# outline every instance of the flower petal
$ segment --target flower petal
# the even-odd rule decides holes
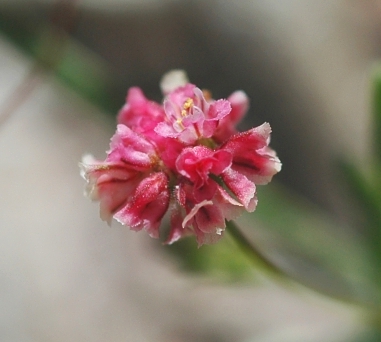
[[[205,115],[205,120],[203,123],[203,129],[202,133],[203,137],[209,138],[209,137],[213,136],[218,126],[220,121],[229,114],[231,110],[231,106],[229,101],[221,99],[211,103],[208,110]]]
[[[225,222],[223,214],[219,208],[211,201],[205,200],[195,205],[189,213],[184,219],[182,225],[184,228],[190,224],[196,225],[198,229],[204,233],[217,233],[221,229],[225,229]]]
[[[133,87],[129,89],[126,100],[126,104],[121,109],[118,114],[117,120],[119,124],[123,124],[127,126],[135,132],[145,134],[145,135],[154,137],[153,130],[157,124],[165,119],[165,114],[161,104],[148,100],[144,95],[141,89],[137,87]]]
[[[199,207],[197,212],[195,215],[195,221],[198,229],[204,233],[215,234],[220,234],[221,231],[224,230],[226,225],[224,216],[219,206],[213,204],[212,205],[206,204],[208,205],[203,205]]]
[[[218,187],[218,188],[214,198],[213,197],[213,202],[220,208],[224,215],[225,219],[229,221],[236,218],[242,214],[245,210],[245,208],[242,204],[231,197],[224,189],[219,186]]]
[[[276,173],[280,170],[281,166],[280,162],[273,151],[268,146],[271,129],[269,123],[264,123],[263,125],[235,135],[230,138],[226,143],[221,146],[221,149],[228,151],[233,155],[232,169],[244,175],[249,179],[257,184],[265,184],[269,182]]]
[[[80,164],[82,176],[86,179],[87,183],[86,190],[86,195],[94,201],[100,201],[100,216],[102,220],[107,221],[110,225],[113,214],[126,204],[128,199],[142,178],[141,174],[127,168],[124,165],[116,163],[109,163],[99,162],[89,156],[85,156]]]
[[[205,233],[195,228],[195,233],[198,245],[198,247],[200,247],[205,244],[207,244],[208,245],[217,243],[223,236],[224,232],[224,230],[218,230],[214,233]]]
[[[226,151],[214,151],[204,146],[196,146],[194,147],[185,148],[176,160],[176,168],[178,173],[189,179],[194,184],[192,193],[195,201],[200,202],[203,200],[210,200],[214,195],[217,188],[217,182],[209,176],[213,175],[217,176],[220,174],[231,165],[232,158],[230,153]]]
[[[208,181],[210,172],[215,175],[220,174],[231,165],[232,157],[228,151],[220,150],[214,151],[204,146],[196,146],[183,149],[176,161],[176,167],[178,172],[182,175],[190,179],[195,184],[196,188],[200,187]]]
[[[247,177],[232,169],[228,169],[223,172],[221,176],[223,180],[227,186],[244,206],[247,211],[252,212],[255,210],[257,202],[256,195],[256,188],[255,184],[247,179]]]
[[[121,223],[129,226],[133,230],[139,231],[137,230],[145,229],[151,237],[158,238],[159,236],[159,228],[161,220],[168,208],[169,202],[168,178],[162,171],[157,173],[154,173],[142,180],[140,184],[137,187],[133,195],[125,207],[115,214],[114,217]]]
[[[188,227],[183,228],[182,225],[183,218],[181,214],[180,208],[173,208],[171,211],[171,219],[170,223],[171,227],[170,231],[166,240],[164,243],[167,244],[171,244],[175,242],[184,237],[194,234],[193,230]],[[176,207],[178,206],[177,204]]]
[[[183,70],[171,70],[163,76],[160,83],[160,87],[162,91],[163,94],[166,95],[173,91],[182,86],[185,86],[188,82],[187,73]]]
[[[229,119],[231,124],[235,126],[235,125],[239,123],[239,122],[246,113],[249,107],[249,100],[245,92],[244,92],[240,90],[233,93],[228,97],[228,101],[230,102],[232,109],[229,115]]]
[[[109,162],[121,162],[127,165],[125,166],[137,170],[144,171],[152,167],[153,161],[157,159],[155,148],[149,141],[142,136],[134,132],[127,126],[120,124],[117,127],[117,131],[111,140],[110,147],[106,161]]]
[[[209,110],[207,114],[206,119],[211,120],[211,119],[216,120],[220,120],[226,116],[230,113],[232,109],[231,105],[228,100],[225,100],[221,99],[214,102],[210,105]]]

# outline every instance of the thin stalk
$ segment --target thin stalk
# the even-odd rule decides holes
[[[35,65],[32,69],[7,99],[3,106],[0,110],[0,129],[17,109],[22,106],[36,88],[42,81],[42,69]]]
[[[7,99],[0,109],[0,129],[7,121],[24,103],[43,80],[44,71],[54,71],[59,64],[64,54],[66,46],[69,40],[69,33],[74,27],[77,11],[76,4],[77,0],[60,0],[55,3],[49,17],[50,25],[47,26],[44,31],[40,33],[37,49],[35,53],[35,60],[33,65],[27,76],[21,82]]]
[[[330,298],[337,300],[343,303],[374,311],[378,311],[378,307],[374,307],[354,298],[350,298],[331,293],[327,293],[317,287],[312,287],[311,284],[306,284],[299,278],[287,272],[279,267],[256,248],[256,246],[250,242],[247,238],[233,221],[226,221],[226,226],[227,230],[239,246],[248,256],[257,267],[259,264],[278,281],[281,281],[285,285],[298,285]]]
[[[259,263],[268,271],[273,275],[277,277],[287,277],[289,276],[274,263],[265,257],[246,237],[241,231],[235,223],[236,222],[230,221],[226,221],[227,230],[228,230],[230,234],[238,244],[241,249],[258,265]]]

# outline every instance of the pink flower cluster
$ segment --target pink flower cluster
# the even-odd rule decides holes
[[[241,133],[237,132],[235,127],[248,109],[248,98],[244,92],[236,91],[226,99],[214,100],[207,91],[203,91],[192,84],[187,82],[182,72],[178,71],[167,74],[162,83],[162,89],[165,97],[162,105],[147,99],[139,88],[135,87],[128,90],[126,103],[119,113],[116,134],[111,138],[110,148],[104,161],[98,161],[90,156],[85,156],[81,164],[82,175],[87,181],[87,195],[93,200],[100,201],[100,214],[102,219],[110,223],[112,218],[136,231],[145,229],[151,237],[158,238],[161,221],[167,212],[170,222],[170,230],[165,243],[172,243],[187,235],[195,235],[199,245],[214,243],[222,237],[225,227],[225,222],[236,217],[245,210],[251,212],[255,210],[257,204],[256,185],[268,183],[281,168],[281,164],[274,151],[268,147],[271,129],[268,123]]]

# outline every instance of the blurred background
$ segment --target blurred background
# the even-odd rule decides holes
[[[310,0],[207,1],[195,0],[98,0],[68,1],[0,0],[0,320],[0,341],[164,341],[168,342],[209,341],[265,342],[280,341],[379,341],[379,259],[380,195],[367,190],[380,189],[379,164],[375,163],[375,121],[371,81],[381,53],[381,0],[314,1]],[[251,101],[249,113],[240,125],[243,130],[268,120],[273,130],[271,145],[278,153],[284,167],[273,183],[259,190],[259,207],[254,214],[242,217],[239,222],[246,233],[268,257],[307,287],[294,285],[285,287],[253,268],[229,238],[217,246],[205,246],[198,250],[193,242],[185,241],[169,248],[114,223],[111,229],[98,218],[98,207],[82,197],[84,182],[79,176],[78,163],[85,152],[102,159],[115,127],[115,115],[124,103],[127,88],[139,85],[150,99],[161,101],[159,82],[165,72],[178,68],[186,70],[192,83],[211,90],[214,98],[225,98],[237,89],[245,90]]]

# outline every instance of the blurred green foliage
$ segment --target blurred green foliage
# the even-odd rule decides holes
[[[33,27],[28,22],[0,13],[0,31],[4,33],[11,41],[28,55],[32,57],[35,64],[41,67],[47,72],[52,72],[69,87],[79,94],[107,112],[114,114],[121,108],[120,102],[113,94],[113,75],[108,64],[69,36],[67,33],[45,22]]]
[[[216,280],[226,282],[254,281],[255,277],[252,263],[240,249],[232,238],[227,233],[222,240],[217,244],[202,247],[198,249],[196,240],[192,237],[183,239],[171,245],[164,247],[168,252],[175,256],[181,267],[184,271],[207,275],[212,277]]]
[[[356,221],[364,223],[364,227],[355,227],[354,231],[350,229],[336,229],[339,223],[304,199],[297,196],[290,190],[274,182],[258,191],[259,204],[255,213],[245,215],[238,220],[247,235],[266,256],[303,284],[327,295],[368,307],[374,316],[380,316],[381,292],[381,141],[381,65],[375,68],[372,77],[373,156],[370,165],[355,165],[352,161],[341,158],[338,162],[333,160],[333,165],[337,165],[341,176],[340,183],[344,185],[355,200],[364,219]],[[179,247],[174,249],[178,258],[185,260],[184,263],[192,265],[192,270],[211,274],[217,265],[205,263],[203,258],[194,245],[191,250],[189,246],[183,249]],[[238,252],[230,253],[230,258],[242,259]],[[225,271],[233,276],[232,269],[227,267]],[[221,248],[230,248],[230,246],[220,244]],[[229,252],[223,253],[219,249],[219,253],[229,256]],[[216,253],[211,248],[208,253]],[[223,259],[215,258],[223,263]],[[210,254],[207,258],[214,258]]]
[[[349,160],[341,159],[337,165],[346,184],[355,199],[365,218],[365,234],[360,236],[335,229],[338,223],[303,198],[298,197],[290,190],[274,182],[267,186],[259,188],[259,204],[255,213],[245,215],[237,221],[248,238],[253,241],[263,254],[301,283],[333,297],[356,302],[371,308],[377,317],[381,316],[380,302],[381,284],[381,92],[381,64],[372,72],[372,86],[373,152],[371,165],[356,166]],[[32,30],[23,24],[0,14],[0,30],[41,65],[53,72],[70,87],[96,105],[108,112],[115,113],[122,106],[112,96],[111,85],[112,79],[108,65],[82,46],[68,37],[57,44],[57,36],[46,26],[37,27]],[[164,249],[175,256],[184,270],[208,275],[223,281],[251,281],[255,279],[251,262],[229,235],[225,234],[224,240],[215,245],[198,248],[194,239],[184,239]],[[359,341],[377,341],[381,338],[378,332],[372,332]]]
[[[381,185],[378,168],[381,151],[381,84],[380,77],[381,73],[378,68],[375,73],[374,88],[375,152],[377,159],[370,178],[350,163],[342,161],[339,166],[351,189],[366,213],[370,234],[368,240],[360,241],[359,237],[337,236],[336,223],[316,208],[275,182],[259,189],[259,205],[255,213],[246,215],[238,221],[249,238],[253,240],[268,258],[274,258],[275,263],[281,263],[293,277],[310,286],[328,294],[339,293],[344,297],[351,297],[368,302],[372,301],[375,296],[370,274],[374,273],[375,263],[381,264],[381,253],[379,249],[381,217],[380,213]],[[67,35],[46,23],[32,29],[22,21],[17,21],[0,13],[0,29],[16,44],[35,59],[36,63],[53,72],[72,89],[107,112],[115,113],[123,105],[112,98],[111,91],[112,75],[107,64]],[[241,250],[228,235],[219,244],[198,249],[193,239],[186,239],[166,248],[179,259],[185,270],[216,276],[227,281],[252,278],[252,266]],[[368,244],[373,246],[373,262],[368,259]]]
[[[359,166],[352,163],[352,161],[341,159],[339,163],[339,167],[346,182],[346,185],[359,207],[364,219],[364,227],[360,227],[364,230],[365,242],[365,248],[370,257],[370,264],[372,271],[372,281],[376,284],[379,293],[381,289],[381,166],[381,68],[381,64],[377,64],[373,69],[371,75],[371,97],[372,119],[372,139],[373,147],[369,164]]]

